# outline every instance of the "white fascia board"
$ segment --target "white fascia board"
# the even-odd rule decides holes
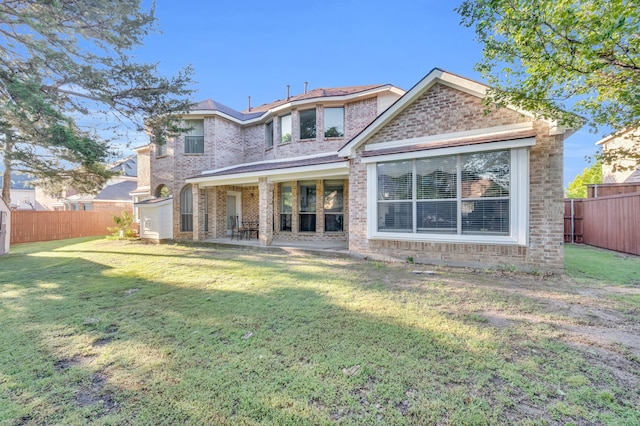
[[[337,152],[341,156],[354,158],[357,147],[373,134],[379,130],[395,117],[427,90],[434,85],[437,80],[442,76],[443,72],[436,68],[401,98],[379,116],[368,126],[348,143]]]
[[[487,91],[489,87],[481,83],[445,72],[444,73],[440,80],[445,85],[482,99],[486,96]],[[538,117],[534,113],[517,107],[511,104],[506,104],[505,108],[509,109],[528,117],[545,122],[550,126],[550,135],[560,135],[566,133],[569,129],[558,125],[557,121]]]
[[[346,175],[349,169],[347,161],[346,162],[333,163],[286,168],[274,170],[267,170],[234,174],[205,177],[197,177],[186,179],[186,183],[197,184],[201,187],[227,185],[238,185],[257,184],[260,177],[267,177],[270,182],[284,181],[301,178]]]
[[[328,96],[305,99],[289,102],[278,106],[266,112],[266,114],[272,115],[276,115],[284,110],[297,109],[308,104],[341,103],[346,103],[355,99],[362,98],[366,98],[383,92],[390,91],[401,96],[405,93],[403,90],[388,84],[383,86],[360,92],[339,96]]]
[[[231,116],[216,110],[199,110],[190,112],[181,116],[182,120],[203,119],[206,117],[217,116],[240,125],[244,125],[254,120],[250,120],[244,121]]]
[[[248,166],[266,164],[276,164],[286,162],[309,159],[325,157],[332,155],[336,155],[336,152],[325,152],[321,153],[303,156],[293,157],[288,157],[279,159],[258,161],[256,162],[244,163],[206,171],[201,172],[201,174],[208,174],[213,173],[220,172],[232,169],[242,166]]]
[[[521,123],[474,130],[448,133],[394,141],[385,142],[367,145],[364,151],[373,151],[382,149],[432,143],[439,143],[467,138],[499,136],[517,131],[533,130],[533,123],[529,122],[527,123]]]
[[[136,147],[133,147],[132,150],[138,153],[146,151],[149,151],[151,148],[151,144],[149,143],[147,144]]]
[[[94,203],[98,202],[105,203],[133,203],[133,200],[131,199],[119,199],[115,200],[111,199],[110,200],[102,199],[95,199],[91,201]]]
[[[640,135],[640,131],[637,129],[631,128],[627,128],[620,131],[615,132],[607,136],[600,140],[595,143],[597,145],[603,145],[607,143],[612,140],[624,137],[626,134],[634,130]]]
[[[528,147],[535,145],[535,137],[507,141],[493,142],[460,146],[430,149],[401,153],[389,154],[371,157],[365,157],[361,158],[361,163],[375,163],[385,161],[391,161],[451,155],[473,152],[479,152]]]
[[[410,90],[402,98],[374,120],[364,131],[359,134],[338,151],[340,156],[354,158],[356,149],[367,139],[387,124],[407,107],[436,83],[440,83],[452,88],[459,90],[482,99],[484,98],[489,87],[481,83],[446,72],[439,69],[434,69]],[[555,121],[541,119],[548,124],[555,134],[561,134],[567,130],[557,125]],[[524,115],[539,120],[533,113],[522,110],[511,105],[505,107]]]
[[[403,90],[391,85],[385,85],[380,87],[352,94],[340,96],[329,96],[305,99],[301,100],[284,103],[272,109],[262,112],[261,116],[247,120],[240,120],[216,110],[197,110],[183,115],[183,119],[200,118],[207,116],[219,116],[238,124],[243,125],[249,125],[256,124],[268,121],[274,116],[281,114],[283,111],[301,107],[307,105],[314,105],[328,103],[336,104],[349,102],[355,99],[369,97],[376,94],[388,91],[401,96],[405,93]]]

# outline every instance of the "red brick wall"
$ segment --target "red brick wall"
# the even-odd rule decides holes
[[[417,260],[435,263],[481,266],[513,266],[523,269],[559,271],[563,269],[563,192],[562,185],[563,163],[563,136],[550,136],[548,126],[542,122],[535,122],[536,144],[530,151],[530,189],[529,242],[528,247],[501,245],[454,243],[445,244],[439,243],[372,240],[367,240],[367,200],[361,195],[367,193],[366,168],[358,159],[352,161],[349,174],[351,195],[349,246],[351,251],[403,259],[410,256]],[[478,129],[517,123],[532,122],[530,118],[508,109],[501,109],[487,115],[483,113],[484,107],[479,98],[437,83],[387,125],[369,139],[366,144]],[[358,154],[363,153],[364,145],[358,149]]]

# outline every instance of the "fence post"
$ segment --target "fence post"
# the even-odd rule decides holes
[[[570,211],[571,219],[571,244],[573,244],[575,239],[575,226],[574,219],[575,215],[574,204],[574,199],[571,199],[571,213]]]

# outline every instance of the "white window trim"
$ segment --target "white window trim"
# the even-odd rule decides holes
[[[511,149],[511,163],[510,176],[511,180],[510,197],[510,231],[508,236],[484,235],[453,235],[382,232],[378,231],[377,169],[377,161],[392,161],[387,156],[376,157],[376,162],[367,161],[367,238],[373,240],[390,240],[424,242],[453,243],[467,243],[528,246],[529,199],[529,149],[525,147]],[[441,150],[431,152],[412,153],[411,159],[417,159],[451,154],[443,154]],[[476,151],[470,149],[464,152],[473,152],[488,151],[485,149]],[[401,159],[408,159],[408,156]]]

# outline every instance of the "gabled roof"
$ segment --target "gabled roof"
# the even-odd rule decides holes
[[[351,157],[355,156],[355,150],[367,140],[405,110],[410,105],[431,88],[438,83],[448,86],[479,98],[484,98],[489,87],[483,84],[473,80],[453,74],[438,68],[434,68],[421,80],[392,105],[338,151],[339,155],[345,157]],[[552,127],[553,134],[565,133],[566,129],[560,128],[553,122],[547,120]],[[521,114],[533,117],[532,113],[520,110],[514,107],[507,106],[507,108],[514,110]]]
[[[616,139],[625,135],[635,130],[637,131],[639,129],[631,127],[613,133],[613,134],[609,135],[602,139],[597,142],[596,141],[596,145],[602,145],[607,143],[612,140]]]
[[[33,178],[29,176],[21,174],[11,173],[10,189],[19,190],[34,190],[34,188],[30,182]],[[2,175],[0,175],[0,188],[2,188],[4,183]]]
[[[387,84],[377,84],[375,85],[351,86],[335,88],[324,88],[314,89],[303,94],[291,96],[287,99],[277,100],[273,102],[255,107],[241,112],[215,101],[211,99],[207,99],[196,104],[191,108],[189,114],[196,115],[219,114],[237,122],[243,124],[252,120],[262,119],[280,109],[284,109],[288,106],[298,103],[304,103],[316,99],[328,99],[335,98],[336,101],[344,101],[361,96],[365,96],[369,93],[374,94],[383,91],[390,91],[400,95],[404,93],[404,91],[394,86]]]
[[[261,116],[265,112],[253,112],[249,113],[241,112],[237,111],[232,108],[211,99],[207,99],[200,102],[191,108],[190,112],[207,111],[216,111],[237,119],[237,120],[244,121]]]
[[[121,175],[129,177],[137,177],[137,156],[131,156],[126,158],[118,160],[112,164],[107,167],[111,171],[116,171],[121,173]]]

